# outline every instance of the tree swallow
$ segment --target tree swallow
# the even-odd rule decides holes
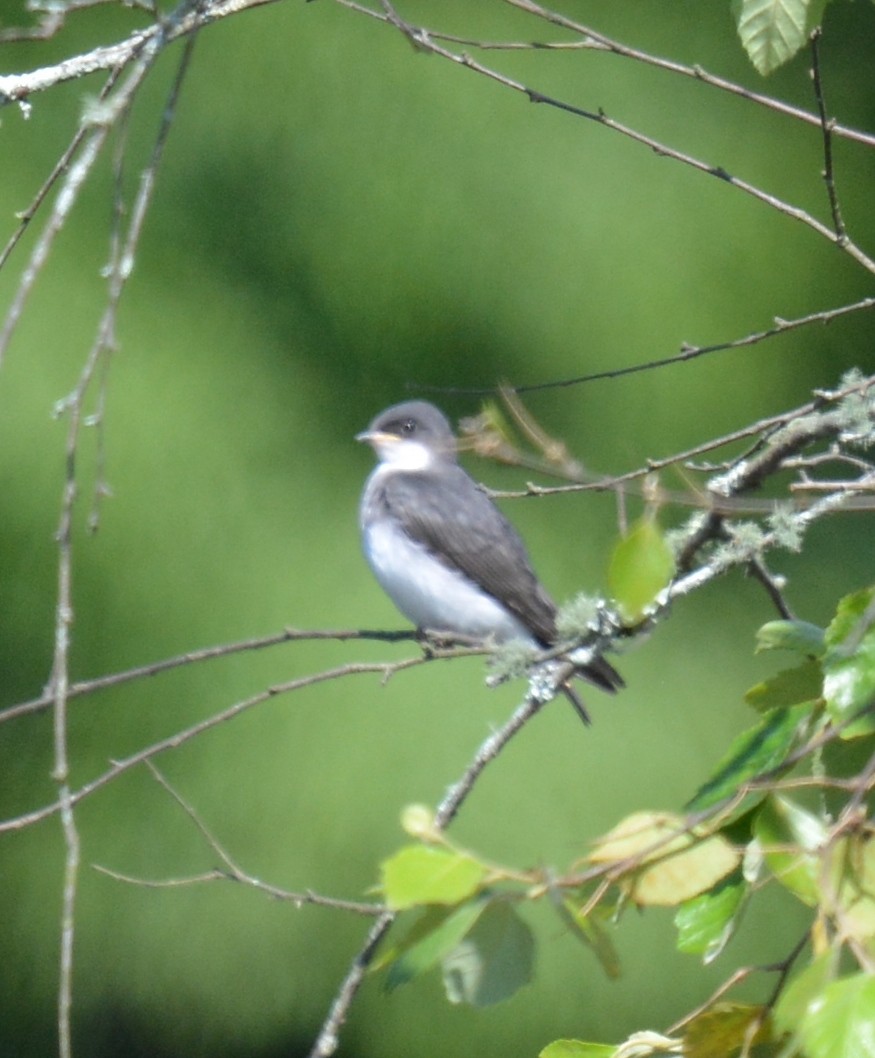
[[[468,636],[499,643],[518,638],[540,650],[556,644],[556,606],[535,575],[523,542],[513,526],[457,463],[455,438],[446,418],[434,405],[416,400],[385,409],[356,440],[370,443],[380,460],[367,482],[360,505],[360,523],[365,556],[380,585],[398,608],[418,629]],[[602,657],[594,657],[579,665],[568,665],[561,687],[586,723],[591,722],[586,709],[570,685],[569,676],[576,675],[612,694],[624,685],[621,675]]]

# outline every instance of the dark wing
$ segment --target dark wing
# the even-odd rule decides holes
[[[515,615],[543,646],[555,639],[555,605],[536,577],[524,545],[513,526],[458,465],[446,465],[436,474],[403,472],[386,474],[376,501],[399,520],[409,535],[448,564],[456,568]],[[455,500],[451,506],[440,501],[445,489],[434,487],[438,481],[452,491]]]

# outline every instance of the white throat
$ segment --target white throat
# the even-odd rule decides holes
[[[435,459],[434,453],[425,445],[417,441],[411,440],[401,440],[381,443],[376,445],[377,453],[381,463],[394,469],[405,471],[422,471],[431,467]]]

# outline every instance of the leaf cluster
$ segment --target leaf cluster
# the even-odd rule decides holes
[[[768,887],[808,910],[809,926],[797,945],[777,963],[746,972],[779,978],[758,1004],[726,1001],[735,977],[665,1035],[642,1031],[621,1045],[559,1039],[542,1050],[542,1058],[600,1058],[667,1053],[699,1056],[751,1055],[814,1058],[872,1055],[870,1026],[875,1022],[875,847],[868,815],[875,761],[875,586],[844,597],[826,630],[796,619],[770,622],[758,634],[757,651],[790,651],[798,661],[748,690],[746,702],[758,715],[755,723],[735,739],[708,779],[680,812],[640,810],[594,840],[564,870],[497,865],[472,850],[455,846],[422,807],[407,809],[403,820],[414,841],[383,862],[379,885],[388,908],[399,914],[399,937],[376,964],[390,990],[439,968],[448,1000],[483,1007],[508,998],[534,977],[536,940],[523,914],[527,904],[547,900],[564,927],[593,954],[607,977],[620,975],[620,961],[612,939],[627,909],[673,908],[677,950],[711,964],[720,957],[741,926],[746,911]],[[869,761],[851,777],[844,775],[848,746]]]

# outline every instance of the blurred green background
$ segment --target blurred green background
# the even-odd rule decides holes
[[[351,439],[380,408],[429,386],[489,388],[502,378],[521,385],[600,371],[672,355],[681,344],[722,341],[871,293],[871,277],[808,230],[745,196],[594,125],[543,106],[410,46],[400,35],[330,1],[276,4],[211,27],[198,41],[119,323],[120,346],[106,377],[105,457],[112,497],[102,504],[99,533],[86,533],[99,445],[93,429],[82,436],[75,544],[73,677],[100,675],[211,644],[298,628],[404,627],[360,558],[356,502],[373,457]],[[208,871],[216,859],[169,796],[144,772],[130,773],[80,806],[83,850],[75,977],[77,1048],[90,1056],[304,1055],[367,924],[335,912],[282,905],[230,884],[171,890],[132,888],[92,871],[92,863],[154,880]],[[159,759],[160,767],[247,871],[277,885],[360,900],[375,880],[378,862],[403,842],[397,816],[407,802],[435,803],[521,696],[519,684],[488,692],[479,660],[419,667],[388,682],[364,675],[275,699]],[[735,574],[681,604],[649,641],[619,661],[629,688],[616,702],[590,696],[596,726],[586,732],[565,705],[549,707],[487,772],[453,831],[457,839],[500,861],[564,865],[629,810],[682,806],[748,717],[740,695],[775,662],[752,658],[753,631],[772,615],[762,590]],[[0,664],[3,705],[37,695],[50,674],[65,423],[50,412],[76,382],[104,302],[112,180],[107,154],[57,244],[0,373]],[[662,1028],[703,998],[734,964],[780,957],[797,937],[803,918],[778,919],[767,895],[717,967],[674,954],[670,912],[626,917],[617,937],[626,972],[613,984],[546,910],[529,915],[539,937],[539,977],[511,1003],[482,1012],[448,1006],[435,975],[388,996],[369,981],[350,1015],[342,1046],[346,1055],[534,1054],[555,1036],[618,1040],[637,1028]],[[530,411],[595,472],[621,472],[802,402],[854,364],[872,371],[873,320],[862,316],[666,370],[531,395]],[[485,61],[541,91],[608,114],[827,218],[819,132],[678,77],[593,52],[486,53]],[[72,783],[82,784],[116,760],[272,684],[343,662],[407,657],[410,645],[289,645],[190,668],[76,701],[71,707]],[[58,819],[0,837],[0,1055],[27,1058],[53,1053],[63,847]],[[764,84],[747,66],[725,4],[580,2],[566,8],[618,39],[813,107],[805,56]],[[601,587],[618,520],[612,498],[590,495],[510,505],[545,582],[559,599]],[[94,80],[35,97],[29,121],[13,108],[3,114],[0,201],[7,233],[69,140]],[[776,559],[801,617],[824,623],[840,594],[872,579],[871,526],[861,515],[817,525],[802,556]],[[831,6],[822,46],[830,111],[848,125],[875,126],[875,13],[869,4]],[[53,799],[51,718],[44,714],[0,726],[0,796],[4,818]],[[405,4],[405,16],[473,39],[558,39],[561,34],[498,3]],[[143,16],[102,8],[78,15],[54,41],[0,48],[3,71],[27,69],[124,36]],[[850,234],[871,250],[875,233],[872,151],[836,143],[837,181]],[[129,191],[149,152],[180,47],[163,57],[133,109],[126,169]],[[468,460],[472,474],[494,486],[515,487],[531,476]],[[0,275],[2,304],[10,300],[35,231]],[[454,420],[478,410],[478,396],[436,397]],[[3,4],[5,25],[27,20],[18,4]]]

